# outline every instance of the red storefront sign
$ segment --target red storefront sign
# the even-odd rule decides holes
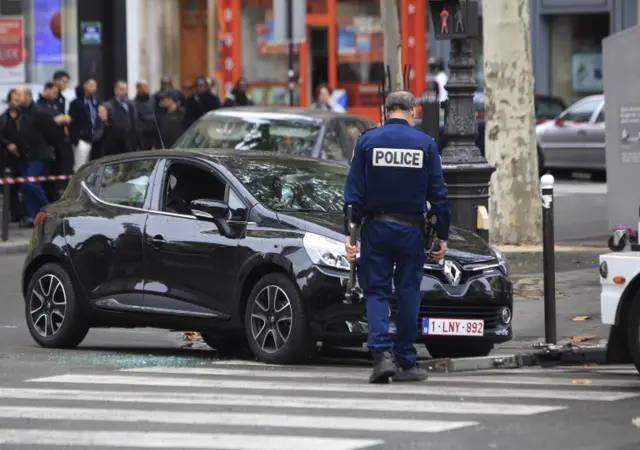
[[[14,68],[22,64],[24,59],[23,50],[23,24],[21,18],[0,18],[0,66],[6,68]]]
[[[240,17],[236,17],[238,10],[235,4],[236,0],[220,0],[217,2],[218,32],[218,53],[219,57],[217,70],[220,83],[222,89],[220,93],[223,96],[230,92],[233,87],[238,70],[234,65],[240,63],[240,61],[234,61],[234,47],[241,44],[238,42],[234,42],[238,33],[234,33],[235,27],[240,27]]]

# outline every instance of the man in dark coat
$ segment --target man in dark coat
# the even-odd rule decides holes
[[[128,88],[127,81],[116,81],[114,88],[114,98],[104,103],[104,105],[108,113],[108,121],[104,122],[105,127],[105,131],[112,126],[108,134],[114,137],[112,142],[115,148],[111,149],[104,149],[104,154],[117,154],[135,151],[142,149],[140,126],[137,113],[134,105],[127,97]]]
[[[244,77],[240,77],[237,81],[235,86],[233,90],[226,95],[224,104],[223,105],[224,107],[239,106],[253,106],[254,102],[247,96],[246,92],[248,88],[248,82]]]
[[[178,105],[179,96],[177,91],[173,89],[169,89],[163,94],[161,102],[166,111],[160,122],[160,130],[161,142],[164,148],[171,148],[183,133],[185,129],[184,129],[183,125],[185,113],[184,109]]]
[[[90,159],[91,149],[92,144],[99,122],[97,111],[98,104],[95,95],[97,88],[97,83],[95,79],[89,78],[81,85],[77,86],[75,91],[76,97],[71,103],[69,109],[69,114],[72,120],[70,127],[70,137],[74,152],[74,160],[73,171],[75,172]]]
[[[137,94],[133,100],[133,103],[136,109],[141,128],[142,140],[142,148],[148,150],[161,147],[158,144],[158,127],[155,109],[155,99],[150,94],[150,88],[147,81],[141,80],[136,85]]]
[[[22,147],[20,131],[20,123],[22,118],[21,101],[21,97],[12,89],[8,94],[6,101],[8,105],[8,109],[0,116],[0,168],[2,171],[2,176],[5,176],[5,170],[8,169],[7,175],[13,177],[21,176],[19,147]],[[10,184],[9,198],[4,198],[4,202],[9,202],[10,213],[12,222],[19,222],[26,218],[26,210],[19,196],[20,188],[20,184]]]
[[[184,104],[185,110],[184,125],[183,123],[184,130],[188,129],[195,121],[208,112],[220,108],[220,101],[218,97],[211,92],[211,89],[205,77],[198,77],[196,80],[196,92],[187,99]]]
[[[59,114],[67,114],[67,103],[65,98],[62,93],[69,87],[70,77],[69,73],[63,70],[59,70],[54,73],[53,78],[53,82],[58,89],[58,94],[56,99],[57,109]]]

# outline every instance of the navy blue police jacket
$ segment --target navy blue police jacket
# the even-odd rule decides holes
[[[347,206],[352,205],[352,220],[359,225],[367,214],[384,212],[389,213],[416,215],[425,213],[429,201],[431,212],[436,215],[437,221],[434,227],[439,240],[447,240],[450,226],[450,209],[440,156],[435,141],[424,132],[411,126],[406,120],[393,118],[386,121],[383,126],[370,129],[361,134],[356,143],[344,192],[345,214],[345,235],[350,234],[346,214]]]

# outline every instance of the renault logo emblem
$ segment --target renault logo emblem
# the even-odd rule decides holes
[[[444,260],[444,274],[450,285],[450,286],[454,287],[459,285],[461,278],[462,272],[454,262],[448,259]]]

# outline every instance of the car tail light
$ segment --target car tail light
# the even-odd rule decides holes
[[[38,226],[46,217],[46,213],[44,212],[38,212],[35,218],[34,222],[34,226]]]

